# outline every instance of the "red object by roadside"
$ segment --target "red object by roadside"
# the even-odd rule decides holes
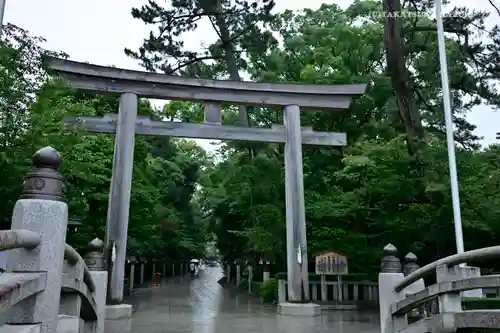
[[[156,274],[155,272],[155,283],[158,287],[160,285],[161,281],[161,273],[157,272]]]

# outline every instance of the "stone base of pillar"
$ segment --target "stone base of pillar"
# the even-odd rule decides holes
[[[10,331],[18,333],[35,333],[40,332],[40,324],[34,324],[18,325],[14,325],[4,324],[6,325],[2,325],[2,330],[10,332]]]
[[[124,304],[120,304],[118,305],[106,305],[106,314],[104,327],[105,327],[104,331],[107,333],[131,333],[131,327],[132,305]]]
[[[311,303],[292,303],[284,302],[278,304],[277,310],[278,314],[286,316],[292,316],[313,317],[321,315],[321,306],[317,304]]]
[[[80,318],[75,316],[61,315],[59,315],[58,320],[57,333],[78,333],[84,331],[81,329],[85,326],[84,325],[83,319]]]

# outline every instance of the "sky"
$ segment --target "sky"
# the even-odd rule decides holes
[[[121,68],[141,70],[137,62],[124,54],[123,50],[126,46],[135,50],[149,33],[149,29],[139,20],[133,19],[130,13],[132,7],[139,7],[147,2],[147,0],[87,0],[83,1],[57,0],[6,0],[6,7],[4,22],[17,25],[29,31],[31,35],[44,37],[47,41],[45,48],[57,51],[63,51],[69,54],[72,60],[92,63],[100,65],[114,65]],[[484,138],[482,144],[487,145],[495,141],[496,133],[500,131],[500,112],[495,112],[487,106],[478,106],[471,111],[467,118],[472,123],[477,126],[475,134]],[[206,26],[201,26],[197,33],[189,34],[184,39],[186,46],[195,49],[202,44],[209,44],[215,37],[207,22]],[[277,12],[287,9],[295,10],[305,7],[316,9],[326,0],[275,0]],[[476,0],[472,8],[482,10],[491,10],[488,0]],[[467,0],[450,0],[452,6],[471,6],[471,2]],[[211,149],[210,140],[196,140],[206,149]],[[351,0],[334,0],[339,6],[346,7],[350,4]]]

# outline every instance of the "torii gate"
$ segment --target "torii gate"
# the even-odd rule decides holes
[[[84,128],[91,132],[116,133],[112,178],[109,200],[105,246],[108,252],[115,248],[115,259],[108,269],[111,275],[108,294],[108,304],[120,304],[123,300],[124,274],[135,138],[135,134],[140,135],[285,143],[285,172],[288,290],[288,302],[306,302],[310,300],[309,287],[302,157],[302,144],[330,146],[346,146],[346,133],[315,132],[310,128],[300,128],[300,106],[315,109],[347,109],[354,96],[362,95],[366,88],[366,84],[350,85],[326,85],[280,84],[210,80],[173,76],[101,66],[55,58],[47,58],[49,67],[62,77],[68,80],[73,88],[101,93],[110,92],[121,94],[118,114],[110,114],[103,117],[85,116],[72,117],[65,120],[70,125],[82,121]],[[177,99],[204,102],[205,124],[160,121],[153,121],[146,117],[137,116],[138,97],[172,100]],[[270,128],[247,128],[221,125],[221,103],[229,103],[284,108],[284,126],[276,125]]]

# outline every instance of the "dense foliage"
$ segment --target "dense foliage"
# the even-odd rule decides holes
[[[234,4],[224,1],[173,1],[173,7],[165,8],[151,0],[148,5],[132,11],[133,16],[153,26],[153,31],[138,51],[125,50],[148,70],[186,76],[239,79],[245,77],[261,82],[300,82],[314,84],[368,83],[367,93],[345,111],[303,111],[302,124],[323,131],[339,131],[348,133],[349,145],[343,149],[303,147],[309,255],[329,249],[345,253],[349,258],[350,272],[370,274],[377,272],[382,246],[391,241],[402,253],[412,251],[425,263],[454,252],[455,245],[440,83],[437,43],[428,4],[424,1],[411,2],[406,9],[420,12],[414,19],[402,22],[401,40],[387,41],[387,21],[373,13],[382,10],[379,2],[357,1],[344,10],[335,5],[324,5],[318,10],[287,11],[272,16],[273,1],[238,1]],[[137,138],[129,235],[129,243],[143,255],[169,257],[197,255],[203,251],[207,233],[214,233],[219,253],[227,260],[269,260],[276,263],[275,271],[285,270],[285,225],[283,147],[279,145],[222,143],[212,157],[190,141]],[[0,111],[4,120],[2,126],[0,165],[5,176],[0,184],[0,214],[9,215],[31,155],[36,149],[49,144],[60,150],[64,157],[63,172],[70,184],[70,213],[80,217],[86,227],[73,238],[78,245],[104,232],[112,161],[113,137],[101,134],[68,131],[62,128],[60,120],[70,114],[101,114],[117,111],[117,98],[71,91],[56,80],[47,78],[40,61],[39,41],[30,37],[18,28],[8,26],[0,55]],[[499,94],[492,82],[498,78],[498,26],[488,31],[480,22],[487,14],[455,9],[460,16],[471,18],[455,24],[454,36],[450,34],[447,45],[455,122],[463,224],[467,250],[500,243],[500,144],[480,149],[473,127],[463,116],[479,103],[498,106]],[[224,123],[248,126],[268,126],[282,122],[282,110],[226,106],[223,111]],[[159,111],[143,100],[140,105],[140,114],[199,123],[203,118],[201,105],[189,102],[171,102]],[[220,38],[200,53],[185,49],[178,37],[184,32],[195,30],[200,19],[209,19]],[[400,54],[402,68],[387,67],[387,58]],[[476,43],[478,35],[489,38]],[[394,52],[396,44],[405,52]]]
[[[399,39],[390,40],[384,32],[390,27],[382,14],[382,4],[371,1],[356,1],[344,11],[336,5],[324,5],[318,10],[285,11],[270,18],[264,14],[254,21],[267,44],[266,51],[251,38],[237,39],[231,47],[239,50],[239,74],[260,82],[300,82],[316,84],[369,83],[367,93],[344,112],[308,111],[302,113],[302,123],[318,130],[348,132],[349,146],[343,149],[304,148],[304,166],[309,254],[332,248],[349,255],[351,272],[377,273],[382,247],[391,241],[403,252],[414,251],[424,263],[452,253],[455,247],[439,69],[437,38],[431,13],[432,3],[426,1],[406,2],[403,10],[420,12],[401,21]],[[498,165],[500,146],[496,145],[480,150],[473,126],[463,116],[481,102],[496,106],[499,96],[491,81],[499,72],[492,69],[498,64],[497,27],[487,30],[481,22],[488,14],[457,8],[453,11],[464,20],[447,21],[447,31],[453,31],[447,42],[450,82],[453,98],[464,232],[467,249],[498,243],[500,236],[496,222],[500,213],[497,208],[500,198]],[[224,143],[219,151],[219,162],[211,167],[201,181],[204,211],[209,212],[210,227],[217,235],[219,249],[226,259],[271,260],[280,265],[275,270],[285,269],[285,233],[283,147],[276,145],[254,145],[253,149],[232,143]],[[231,40],[225,39],[217,25],[212,24],[218,38],[203,54],[210,59],[188,60],[173,56],[167,44],[178,38],[178,32],[187,30],[185,22],[176,23],[180,13],[214,21],[223,18],[230,21],[232,11],[221,8],[213,10],[197,9],[183,1],[175,2],[174,10],[165,10],[154,0],[148,6],[133,10],[133,16],[152,26],[152,34],[134,57],[140,60],[146,69],[173,73],[167,65],[178,59],[187,68],[197,67],[197,71],[187,69],[176,74],[218,78],[232,75],[234,69],[228,55],[214,46],[223,45],[230,49]],[[249,111],[250,126],[266,126],[282,122],[281,110],[252,107]],[[224,114],[224,123],[235,123],[237,110],[227,107]],[[386,66],[389,55],[400,67]],[[229,26],[230,35],[240,36],[242,32]],[[161,41],[154,39],[156,30],[163,32]],[[163,23],[166,19],[171,24],[165,32]],[[197,23],[187,29],[196,31]],[[257,12],[261,2],[255,2]]]
[[[76,114],[101,115],[118,110],[118,99],[113,96],[89,94],[71,90],[56,79],[49,79],[43,68],[42,57],[46,52],[39,47],[41,39],[29,37],[25,31],[9,24],[5,29],[0,52],[0,110],[2,116],[0,166],[3,176],[0,185],[0,214],[6,222],[3,227],[7,227],[14,203],[18,199],[23,178],[31,162],[31,155],[38,149],[49,145],[60,151],[63,161],[61,171],[69,185],[68,200],[70,216],[80,219],[83,225],[76,234],[69,236],[76,246],[83,246],[95,236],[104,238],[114,145],[114,137],[110,135],[66,130],[62,122],[63,117]],[[201,255],[204,250],[205,232],[204,222],[194,198],[200,170],[207,161],[205,152],[189,140],[148,139],[137,136],[135,148],[133,183],[129,227],[128,246],[140,257],[179,260]],[[159,117],[159,111],[154,109],[147,100],[142,100],[139,107],[139,114]]]

